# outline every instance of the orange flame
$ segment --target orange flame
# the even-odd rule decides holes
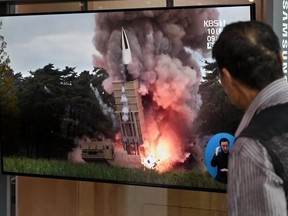
[[[155,138],[149,142],[148,141],[144,143],[142,153],[140,155],[142,159],[142,163],[145,167],[149,169],[153,169],[161,173],[169,170],[173,168],[173,165],[177,162],[182,161],[185,156],[183,153],[182,144],[181,145],[182,140],[177,137],[177,135],[171,127],[167,123],[164,128],[162,133],[160,133],[156,130],[149,134],[149,137]],[[156,136],[157,133],[159,134]]]

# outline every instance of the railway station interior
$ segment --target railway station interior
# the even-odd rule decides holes
[[[189,216],[193,215],[198,216],[223,216],[227,215],[227,201],[226,192],[221,192],[205,190],[184,189],[126,184],[120,184],[108,182],[99,182],[75,180],[49,177],[0,174],[0,215],[3,216]],[[283,21],[283,13],[288,13],[287,9],[283,8],[284,0],[240,0],[98,0],[86,0],[80,1],[72,0],[68,1],[54,0],[0,0],[0,11],[1,15],[13,14],[24,14],[79,11],[87,11],[117,9],[132,9],[143,8],[170,7],[209,5],[246,4],[255,3],[256,20],[262,21],[271,24],[281,40],[283,36],[283,26],[287,26],[287,19]],[[284,31],[287,38],[287,27]]]

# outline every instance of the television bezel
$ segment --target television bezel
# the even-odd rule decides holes
[[[180,6],[175,6],[171,7],[169,6],[165,7],[139,8],[130,8],[112,9],[94,10],[78,11],[44,12],[27,13],[11,14],[4,14],[0,15],[0,19],[3,17],[13,17],[30,16],[53,15],[78,14],[96,13],[105,13],[122,12],[150,10],[167,10],[188,9],[211,8],[215,8],[219,7],[223,8],[236,7],[250,7],[250,20],[256,20],[256,10],[255,3],[246,3],[244,4],[236,3],[234,4],[216,4],[202,5]],[[170,185],[156,184],[138,182],[122,181],[106,179],[96,179],[76,177],[66,176],[60,176],[37,174],[26,173],[16,172],[12,172],[4,170],[3,157],[3,141],[1,135],[0,140],[1,171],[3,175],[24,176],[30,177],[60,179],[84,181],[103,183],[119,184],[139,186],[143,186],[165,188],[178,189],[185,190],[206,191],[211,192],[226,193],[226,189],[203,188],[201,187],[190,187],[178,185]],[[0,116],[0,123],[1,121],[1,114]]]

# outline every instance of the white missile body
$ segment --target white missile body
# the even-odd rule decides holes
[[[121,73],[123,74],[122,91],[121,102],[123,106],[122,111],[122,119],[125,123],[126,122],[129,120],[129,110],[128,99],[126,95],[125,83],[128,75],[128,65],[131,64],[132,60],[132,57],[130,47],[126,33],[123,27],[122,26],[121,35],[121,40],[122,58],[122,62],[125,68],[123,72]]]
[[[127,65],[131,63],[132,61],[132,57],[130,47],[126,33],[123,27],[122,26],[121,35],[122,55],[122,61],[124,65]]]

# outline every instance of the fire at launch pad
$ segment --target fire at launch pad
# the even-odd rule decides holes
[[[172,68],[159,68],[158,81],[159,82],[163,79],[172,79],[172,82],[167,87],[165,83],[154,84],[154,94],[148,102],[143,100],[143,96],[151,94],[145,90],[145,86],[139,77],[132,73],[130,69],[133,64],[133,56],[125,29],[122,27],[120,35],[121,47],[121,60],[122,68],[120,75],[113,79],[112,84],[112,90],[115,100],[115,115],[119,124],[120,134],[119,145],[114,149],[115,157],[109,163],[116,166],[154,169],[160,172],[164,172],[174,168],[181,163],[184,164],[191,155],[187,149],[189,146],[182,137],[186,136],[183,129],[187,124],[187,122],[192,121],[188,106],[183,105],[186,96],[190,98],[188,90],[197,84],[188,80],[193,80],[195,72],[189,67],[182,66],[180,62],[176,60],[168,58],[162,55],[159,56],[159,61],[173,61],[168,63]],[[173,74],[169,75],[169,69],[180,73],[180,69],[186,73],[175,76]],[[171,87],[176,91],[171,92]],[[182,99],[178,102],[179,95]],[[181,77],[181,80],[173,80]],[[167,92],[161,92],[166,88]],[[201,156],[200,150],[197,155]],[[146,103],[145,108],[142,102]],[[184,88],[189,86],[189,89]]]

